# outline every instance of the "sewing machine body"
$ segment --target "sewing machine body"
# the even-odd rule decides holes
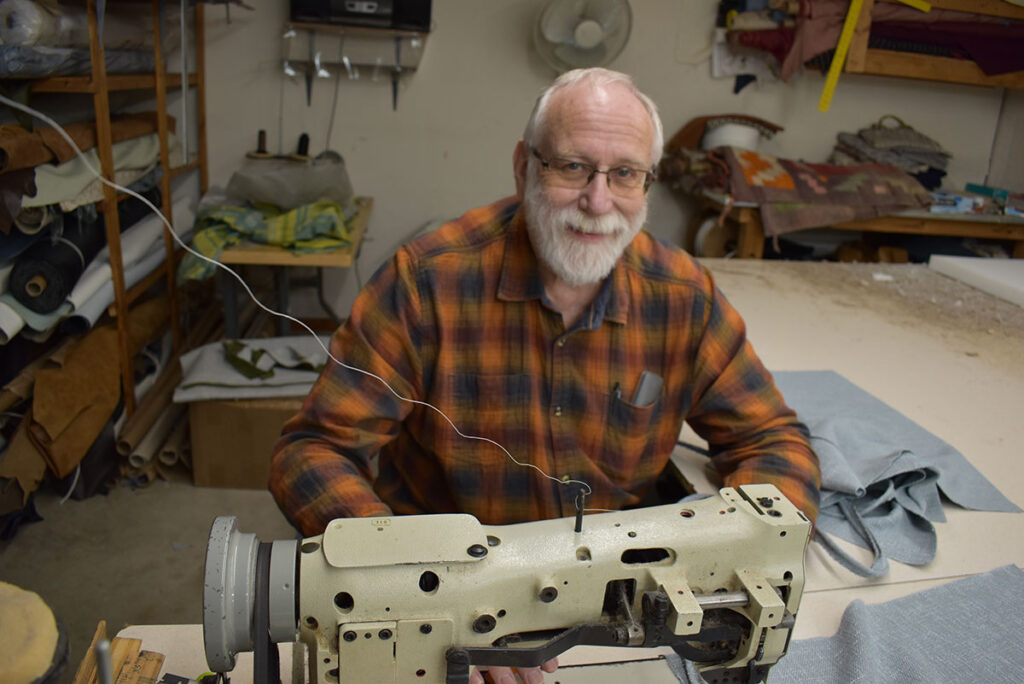
[[[706,677],[744,675],[744,680],[759,681],[786,650],[803,589],[803,557],[811,525],[772,485],[723,488],[718,495],[699,501],[587,516],[578,533],[571,518],[489,527],[464,514],[334,520],[322,535],[299,542],[297,612],[288,614],[288,575],[269,573],[270,634],[282,642],[298,622],[299,637],[308,648],[309,681],[321,684],[405,683],[452,684],[467,682],[471,665],[537,665],[579,643],[641,647],[670,646],[696,663]],[[231,575],[240,578],[213,595],[214,611],[204,614],[210,666],[221,671],[236,651],[253,648],[243,633],[249,618],[241,606],[252,602],[241,587],[247,562],[230,561]],[[239,558],[252,558],[251,545],[244,543],[230,552]],[[277,549],[278,565],[286,568],[291,547]],[[219,612],[232,615],[226,633]],[[212,587],[208,557],[207,597]]]

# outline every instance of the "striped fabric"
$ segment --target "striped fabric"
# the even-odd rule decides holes
[[[281,211],[269,205],[261,207],[218,206],[202,211],[196,222],[196,230],[191,247],[202,255],[216,260],[226,248],[239,244],[244,239],[255,243],[285,247],[296,253],[314,252],[333,249],[350,244],[349,229],[343,207],[335,201],[320,200],[288,211]],[[217,268],[214,264],[186,252],[179,267],[179,279],[203,279],[213,275]]]
[[[346,364],[382,376],[401,396],[432,404],[449,416],[461,432],[498,441],[520,462],[533,465],[557,479],[584,480],[593,490],[586,507],[617,509],[639,504],[667,463],[685,418],[710,443],[714,464],[727,485],[773,482],[813,520],[817,512],[820,473],[803,426],[785,405],[770,376],[746,342],[744,323],[715,286],[710,274],[681,250],[659,243],[644,231],[635,239],[582,319],[569,331],[545,299],[535,256],[514,197],[477,209],[400,249],[376,274],[355,302],[349,321],[332,337],[331,353]],[[307,535],[319,534],[334,517],[454,512],[471,513],[488,525],[572,515],[578,487],[552,481],[530,467],[520,467],[491,443],[463,438],[432,408],[400,400],[378,380],[330,362],[297,415],[287,423],[273,457],[270,488],[284,513]],[[665,379],[661,395],[651,406],[633,406],[629,400],[644,369]]]

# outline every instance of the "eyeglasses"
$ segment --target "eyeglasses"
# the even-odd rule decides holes
[[[649,171],[626,166],[619,166],[602,171],[592,164],[562,158],[544,159],[536,148],[531,146],[531,152],[550,174],[550,178],[560,186],[573,189],[582,189],[588,186],[597,174],[605,174],[609,189],[615,194],[628,197],[646,193],[656,176],[653,170]]]

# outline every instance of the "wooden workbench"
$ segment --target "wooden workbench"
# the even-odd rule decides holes
[[[961,451],[975,467],[1019,506],[1024,506],[1024,462],[1020,458],[1020,400],[1024,395],[1024,310],[914,264],[856,264],[710,259],[702,260],[718,285],[746,322],[749,341],[770,370],[834,370]],[[945,502],[946,523],[936,523],[937,556],[924,567],[893,563],[888,575],[877,580],[862,579],[838,566],[817,544],[812,544],[806,558],[807,583],[794,635],[796,639],[833,635],[846,606],[855,599],[875,604],[1009,564],[1024,567],[1024,514],[969,511]],[[166,523],[173,531],[150,530],[143,541],[155,550],[175,539],[189,541],[192,566],[200,566],[208,531],[205,524],[189,538],[176,519]],[[146,572],[153,562],[143,553],[118,560],[123,575],[110,575],[119,582],[148,583]],[[31,569],[43,544],[58,544],[61,538],[29,528],[24,531],[23,566]],[[199,626],[191,626],[192,649],[184,654],[197,663],[191,670],[167,654],[172,673],[195,675],[204,669]],[[160,592],[149,592],[156,604],[195,606],[200,595],[173,598]],[[546,677],[546,682],[608,682],[590,672],[589,679],[570,678],[568,667],[562,674]],[[53,503],[40,510],[52,524],[71,514]],[[115,535],[111,544],[97,550],[97,559],[118,554],[119,538]],[[224,509],[217,513],[238,515],[243,530],[253,511]],[[136,493],[113,491],[103,510]],[[121,635],[143,637],[143,648],[162,648],[134,630]],[[639,674],[628,681],[649,684],[663,680]],[[864,550],[840,541],[843,547],[864,561]],[[148,605],[142,616],[169,615]],[[124,544],[140,544],[138,537],[125,535]],[[100,560],[83,560],[84,572]],[[581,660],[597,662],[590,651]],[[187,565],[185,551],[176,562]],[[192,606],[180,614],[194,616]],[[567,657],[563,663],[581,662]]]
[[[354,200],[358,211],[350,223],[349,244],[332,250],[309,253],[296,253],[282,247],[245,242],[223,250],[220,260],[225,264],[238,265],[268,266],[274,268],[275,288],[277,295],[277,310],[287,314],[290,286],[287,269],[297,267],[312,267],[317,269],[316,284],[321,305],[338,324],[338,319],[325,300],[322,291],[322,269],[326,267],[347,268],[354,266],[365,233],[374,202],[372,197],[358,197]],[[225,319],[225,334],[227,338],[239,338],[237,295],[234,278],[223,271],[219,271]],[[286,318],[276,317],[277,335],[282,336],[290,334],[290,324]]]
[[[922,211],[908,211],[899,214],[834,224],[822,227],[845,231],[874,232],[944,236],[1013,241],[1013,258],[1024,258],[1024,219],[1008,216],[941,214]],[[759,259],[763,256],[765,235],[759,209],[756,204],[736,202],[732,204],[725,218],[735,223],[738,231],[737,257]],[[724,207],[724,198],[712,195],[701,195],[700,201],[709,214],[722,211]]]

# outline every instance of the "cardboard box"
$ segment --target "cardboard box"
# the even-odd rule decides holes
[[[261,489],[267,488],[272,448],[285,422],[297,413],[301,406],[302,398],[290,398],[200,401],[189,403],[193,480],[197,486]]]

